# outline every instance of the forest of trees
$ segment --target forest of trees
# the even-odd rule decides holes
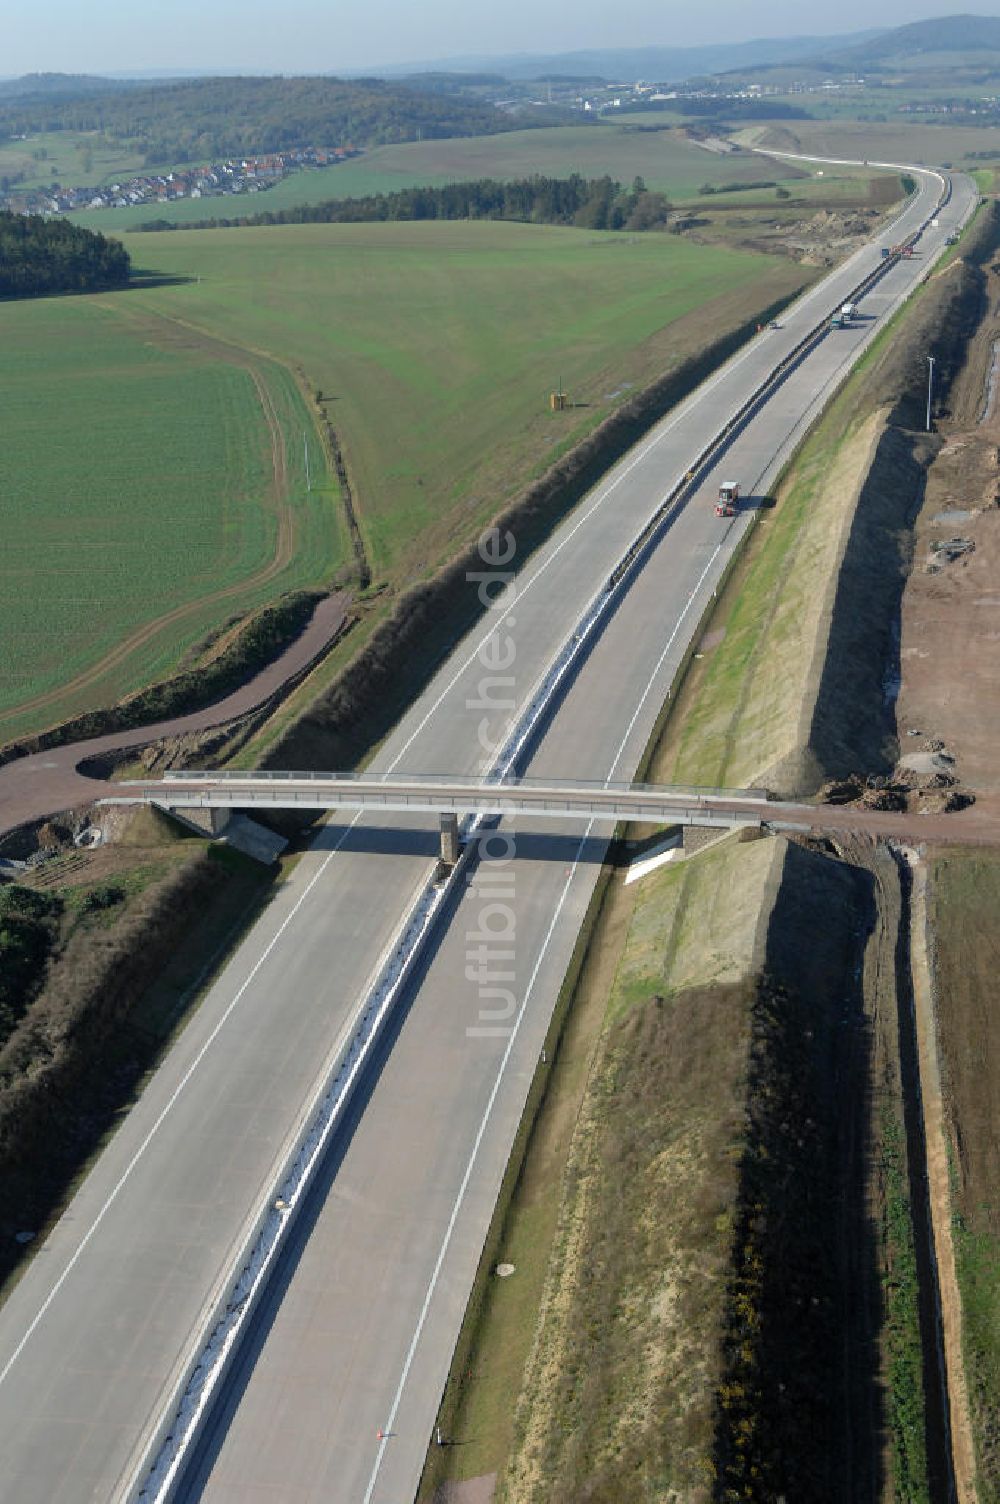
[[[130,275],[130,257],[121,244],[62,220],[0,212],[0,297],[16,297],[58,292],[83,292],[126,286]]]
[[[11,133],[61,130],[99,130],[113,138],[139,143],[150,167],[281,150],[296,146],[376,145],[428,138],[487,134],[547,122],[542,110],[525,119],[499,111],[492,104],[453,93],[438,93],[375,79],[348,81],[317,77],[216,77],[152,86],[121,88],[69,97],[0,99],[0,130]]]
[[[701,97],[680,93],[676,98],[656,101],[644,100],[631,104],[626,102],[616,114],[625,117],[632,113],[648,113],[654,111],[721,121],[770,119],[803,120],[814,118],[808,110],[771,97],[763,98],[737,98],[720,95],[716,97]]]
[[[185,229],[311,223],[488,219],[576,226],[589,229],[643,231],[665,227],[672,207],[663,194],[649,191],[640,177],[627,189],[609,176],[591,180],[575,174],[563,179],[538,176],[506,182],[485,179],[433,187],[415,187],[397,192],[342,199],[231,218],[215,217],[184,224]],[[147,232],[178,228],[175,222],[158,218],[136,227]]]

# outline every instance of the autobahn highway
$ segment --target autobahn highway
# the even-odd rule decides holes
[[[412,1498],[482,1242],[548,1021],[596,879],[609,825],[535,822],[516,839],[516,861],[482,863],[456,901],[378,1064],[371,1072],[292,1237],[180,1497],[215,1501],[304,1500],[336,1504],[402,1504]],[[222,972],[0,1311],[0,1500],[44,1504],[130,1498],[207,1319],[306,1116],[399,920],[437,850],[436,823],[418,815],[327,826]],[[375,759],[370,773],[478,775],[488,745],[531,695],[629,540],[773,367],[879,263],[878,246],[857,253],[678,407],[612,471],[511,583],[506,600],[460,645]],[[956,176],[952,198],[912,262],[899,261],[865,298],[858,327],[830,333],[737,437],[701,489],[678,513],[595,641],[521,771],[533,778],[630,781],[691,634],[753,514],[716,519],[710,497],[724,471],[759,501],[828,395],[976,201],[972,182]],[[474,974],[491,895],[513,879],[513,1008],[503,1007]],[[900,240],[928,218],[941,187],[928,173],[892,234]],[[520,565],[514,558],[483,563],[495,580]]]

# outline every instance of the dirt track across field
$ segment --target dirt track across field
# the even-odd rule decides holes
[[[17,713],[42,710],[65,699],[67,695],[83,693],[164,631],[203,609],[206,603],[220,603],[274,580],[289,564],[294,554],[295,538],[295,514],[290,502],[285,436],[265,379],[253,355],[221,341],[212,341],[206,336],[198,345],[221,359],[245,369],[252,379],[266,427],[271,457],[271,500],[278,520],[274,552],[270,560],[249,577],[181,605],[138,627],[97,662],[72,679],[15,706]],[[161,346],[168,341],[161,331],[161,325],[173,334],[167,319],[159,319],[154,324]]]
[[[17,760],[0,768],[0,835],[26,823],[92,802],[104,792],[104,783],[78,772],[80,763],[124,750],[141,748],[159,740],[220,726],[263,705],[283,688],[301,677],[342,632],[348,616],[349,595],[338,591],[321,600],[303,633],[274,661],[223,700],[185,716],[43,751]]]

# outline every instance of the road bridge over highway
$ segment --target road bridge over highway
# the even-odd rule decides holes
[[[369,777],[350,773],[296,772],[231,773],[187,771],[163,779],[122,782],[101,804],[151,804],[167,810],[296,810],[413,813],[438,813],[442,815],[531,816],[547,818],[693,824],[731,827],[759,823],[770,798],[765,791],[643,785],[585,780],[513,778],[502,781],[433,775],[386,775]]]
[[[977,814],[931,816],[856,806],[819,804],[775,799],[766,790],[716,789],[692,786],[631,784],[610,781],[518,778],[495,781],[436,775],[363,774],[310,772],[206,772],[187,770],[164,779],[123,782],[103,804],[151,804],[168,811],[257,812],[276,810],[352,811],[378,818],[386,814],[439,814],[441,821],[443,858],[453,861],[457,852],[459,816],[561,820],[715,827],[723,829],[758,828],[789,832],[854,832],[906,842],[942,841],[957,844],[981,841],[994,822]]]
[[[30,1504],[178,1499],[230,1504],[266,1496],[316,1504],[397,1504],[414,1496],[439,1397],[530,1083],[597,879],[615,806],[605,803],[599,816],[575,813],[581,832],[546,811],[516,860],[513,1013],[501,1027],[466,954],[482,923],[483,890],[456,868],[452,905],[411,986],[344,1111],[338,1138],[295,1220],[285,1170],[312,1160],[315,1116],[357,1059],[353,1044],[390,1006],[372,985],[441,900],[429,896],[428,814],[367,809],[363,843],[350,839],[353,817],[324,826],[218,976],[0,1310],[0,1498]],[[862,248],[744,346],[627,454],[530,559],[515,558],[508,595],[448,658],[374,758],[366,777],[451,771],[475,791],[485,732],[500,745],[509,726],[526,728],[502,777],[521,772],[548,788],[579,778],[617,799],[633,778],[702,622],[757,514],[718,518],[708,498],[733,474],[753,497],[767,496],[810,423],[974,209],[976,185],[914,168],[918,188],[887,235],[917,241],[918,257],[882,267],[878,243]],[[803,824],[957,840],[982,827],[978,811],[928,818],[800,806]],[[193,1411],[200,1425],[186,1462],[174,1455],[164,1486],[149,1484],[149,1467]],[[215,1406],[206,1405],[202,1356],[221,1319],[243,1320],[240,1343],[226,1326]],[[509,662],[509,705],[484,711],[483,678]],[[857,296],[863,287],[865,322],[830,334],[829,310]],[[270,1276],[253,1307],[247,1291],[275,1247]],[[120,798],[124,789],[95,783],[92,795]],[[790,812],[762,799],[769,822]]]

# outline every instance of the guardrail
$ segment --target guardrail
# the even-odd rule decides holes
[[[156,802],[174,810],[231,808],[268,809],[372,810],[382,812],[458,814],[497,817],[514,815],[572,819],[597,818],[601,820],[735,825],[759,822],[761,806],[767,806],[768,794],[712,793],[704,789],[680,790],[645,785],[608,787],[598,783],[577,785],[541,784],[529,787],[525,781],[412,783],[332,780],[303,783],[243,780],[235,785],[206,786],[187,783],[180,793],[168,789]],[[147,802],[146,791],[113,802]]]
[[[444,885],[428,879],[406,914],[373,983],[354,1016],[351,1035],[322,1086],[317,1107],[304,1136],[282,1168],[275,1191],[255,1219],[238,1255],[236,1269],[212,1300],[195,1352],[186,1362],[166,1406],[144,1440],[143,1451],[120,1486],[117,1497],[146,1504],[171,1504],[181,1483],[186,1459],[204,1424],[214,1396],[228,1371],[243,1331],[309,1185],[312,1172],[341,1119],[385,1021],[419,959],[428,936],[471,857],[467,847]],[[740,430],[828,332],[829,313],[794,349],[739,410],[636,535],[550,666],[486,776],[498,781],[508,778],[556,699],[568,673],[578,664],[607,612],[673,516],[694,491],[708,464],[719,458]],[[848,295],[855,301],[882,279],[898,258],[883,262]],[[946,201],[942,202],[906,243],[914,243]],[[475,814],[466,825],[466,835],[478,828],[487,817]]]
[[[716,437],[697,457],[685,476],[664,500],[635,536],[610,574],[604,587],[592,600],[575,632],[563,649],[582,647],[597,619],[609,609],[614,595],[646,558],[677,510],[694,494],[708,469],[716,463],[747,424],[830,331],[831,309],[782,361],[728,422]],[[880,263],[853,288],[846,299],[842,298],[837,303],[859,300],[876,286],[902,259],[900,252]],[[945,187],[932,213],[900,244],[913,245],[951,196],[951,179],[945,179]]]
[[[266,770],[255,772],[224,770],[205,772],[188,769],[169,773],[162,784],[189,783],[231,785],[283,783],[327,783],[368,791],[398,788],[457,789],[468,793],[497,787],[489,777],[479,779],[443,774],[396,774],[374,775],[352,771],[341,772]],[[623,780],[546,779],[511,775],[503,780],[502,788],[529,792],[561,791],[586,793],[599,790],[611,794],[649,794],[658,797],[709,797],[734,800],[760,800],[769,797],[766,790],[738,788],[634,783]],[[150,780],[127,780],[118,785],[123,789],[152,787]]]

